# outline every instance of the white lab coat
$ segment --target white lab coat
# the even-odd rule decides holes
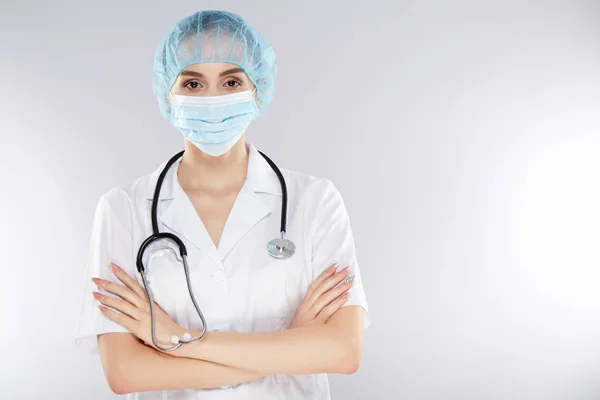
[[[277,260],[268,254],[266,248],[268,241],[279,236],[282,195],[277,176],[252,143],[247,141],[249,156],[247,178],[234,204],[223,231],[218,248],[214,244],[189,199],[175,178],[179,161],[171,167],[164,180],[158,210],[159,231],[177,234],[187,247],[191,281],[194,293],[207,322],[208,331],[264,332],[287,329],[311,282],[334,261],[342,268],[349,264],[355,279],[345,306],[360,305],[365,311],[365,327],[371,323],[356,256],[353,236],[348,215],[339,191],[329,180],[280,168],[287,184],[288,198],[287,237],[296,244],[296,254],[287,260]],[[90,278],[95,277],[118,282],[108,264],[112,260],[142,284],[135,262],[140,244],[152,233],[151,206],[155,185],[166,160],[155,172],[110,190],[100,198],[95,214],[86,269],[81,308],[75,339],[77,346],[84,351],[97,354],[97,334],[128,331],[100,313],[91,292],[98,289]],[[309,375],[276,375],[230,387],[201,390],[146,392],[128,395],[127,399],[330,399],[327,374]],[[187,329],[200,329],[201,323],[188,294],[183,267],[168,250],[158,248],[166,242],[155,245],[154,257],[145,257],[149,284],[156,301],[178,324]]]

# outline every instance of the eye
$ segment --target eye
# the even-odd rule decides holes
[[[238,80],[232,79],[229,80],[225,82],[225,86],[228,88],[235,88],[241,86],[241,84]]]
[[[184,82],[184,87],[186,87],[188,89],[193,90],[197,89],[201,87],[200,83],[197,81],[189,81],[185,83]]]

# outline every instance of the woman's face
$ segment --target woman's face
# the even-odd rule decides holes
[[[169,98],[172,102],[172,94],[191,96],[218,96],[251,90],[255,88],[253,83],[243,70],[234,64],[222,62],[205,62],[190,65],[181,71],[170,90]]]

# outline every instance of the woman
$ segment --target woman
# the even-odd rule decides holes
[[[200,340],[169,351],[163,349],[187,333],[194,338],[201,334],[203,325],[190,298],[182,264],[174,255],[179,249],[172,241],[156,241],[144,252],[143,263],[155,307],[156,343],[151,336],[150,302],[135,261],[141,244],[153,233],[152,206],[155,190],[166,161],[153,173],[110,190],[101,197],[96,211],[87,267],[87,278],[76,339],[78,347],[100,356],[107,380],[114,393],[132,393],[128,398],[145,399],[329,399],[327,373],[352,373],[358,369],[362,350],[362,332],[369,322],[368,309],[356,260],[352,232],[341,194],[329,180],[281,169],[288,190],[287,236],[295,245],[295,253],[287,259],[272,258],[266,250],[267,243],[279,234],[283,191],[276,173],[244,134],[250,122],[265,111],[272,99],[276,69],[274,53],[263,38],[239,16],[223,11],[201,11],[178,22],[157,49],[154,66],[154,90],[163,116],[184,135],[185,153],[166,170],[157,203],[157,228],[178,236],[185,245],[191,286],[209,329]]]

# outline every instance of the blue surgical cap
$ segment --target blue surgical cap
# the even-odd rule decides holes
[[[160,111],[164,118],[170,120],[170,105],[168,95],[170,89],[181,71],[191,64],[207,62],[225,62],[237,65],[245,72],[257,88],[257,98],[260,103],[259,115],[263,113],[272,100],[276,70],[274,50],[259,33],[238,15],[224,11],[201,11],[178,21],[164,38],[157,48],[155,55],[153,69],[153,91],[158,100]]]

